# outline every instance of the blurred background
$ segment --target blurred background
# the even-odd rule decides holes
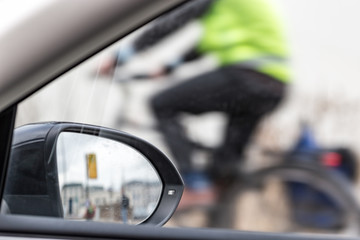
[[[313,136],[319,146],[329,149],[343,147],[351,150],[358,161],[360,142],[360,96],[359,92],[360,84],[360,48],[358,44],[360,40],[358,29],[360,2],[356,0],[273,0],[283,20],[291,55],[292,82],[289,88],[286,98],[278,109],[263,120],[246,151],[245,169],[251,170],[274,164],[274,160],[264,155],[264,149],[276,152],[285,152],[294,146],[301,133],[302,123],[306,122],[310,128]],[[162,150],[173,159],[160,134],[153,128],[155,121],[148,106],[148,99],[158,92],[183,81],[194,75],[215,68],[212,59],[202,59],[193,64],[182,66],[170,76],[140,81],[131,81],[131,76],[155,70],[184,47],[196,37],[196,27],[189,25],[168,39],[163,45],[141,54],[135,61],[117,72],[114,76],[99,76],[97,68],[107,57],[112,55],[115,50],[129,42],[139,33],[135,32],[67,73],[27,99],[19,105],[16,121],[16,127],[29,123],[44,121],[67,121],[80,122],[104,126],[129,132],[147,140]],[[190,137],[194,140],[212,146],[217,145],[222,139],[226,118],[220,113],[209,113],[198,116],[184,115],[182,120]],[[0,13],[1,19],[0,33],[6,34],[6,28],[17,21],[16,17],[4,13],[15,12],[23,18],[47,4],[43,1],[27,6],[26,2],[10,1],[0,0]],[[169,221],[169,226],[202,226],[206,218],[201,209],[193,212],[182,221]],[[200,152],[195,159],[201,165],[208,157]],[[360,194],[358,181],[354,181],[356,195]],[[13,10],[1,12],[5,3],[8,10],[13,6]],[[276,227],[264,230],[277,231]],[[248,226],[247,230],[258,230]],[[28,12],[21,11],[29,6]],[[185,41],[180,36],[188,36]]]

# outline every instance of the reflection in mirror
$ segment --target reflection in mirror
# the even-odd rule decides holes
[[[96,136],[79,133],[65,132],[60,134],[57,143],[57,163],[59,178],[59,184],[64,212],[64,218],[76,220],[90,220],[108,222],[116,222],[130,224],[137,224],[143,221],[153,213],[159,201],[162,188],[162,183],[157,173],[146,157],[132,147],[116,141]]]

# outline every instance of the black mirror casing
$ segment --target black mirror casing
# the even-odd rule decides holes
[[[26,125],[15,129],[4,194],[4,198],[11,214],[17,214],[41,216],[47,216],[63,218],[63,210],[59,187],[57,167],[56,151],[57,139],[62,132],[69,132],[78,133],[102,137],[123,143],[135,149],[144,155],[150,162],[158,174],[162,182],[163,186],[159,202],[154,212],[141,224],[163,225],[171,217],[179,202],[184,188],[182,180],[178,172],[170,160],[159,150],[145,141],[129,134],[115,130],[96,126],[74,123],[49,122]]]

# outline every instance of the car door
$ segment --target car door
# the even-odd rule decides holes
[[[1,171],[0,186],[0,197],[3,197],[8,172],[14,126],[29,122],[21,120],[21,114],[32,114],[25,111],[26,105],[18,105],[22,101],[27,99],[34,93],[51,86],[51,81],[60,82],[59,77],[98,52],[163,13],[179,7],[186,1],[149,1],[145,0],[101,1],[84,1],[80,0],[70,2],[58,1],[22,24],[16,27],[1,38],[0,47],[2,66],[0,72],[1,79],[0,94],[0,144],[0,167]],[[260,239],[340,239],[335,237],[316,235],[302,235],[278,233],[248,232],[218,229],[182,228],[163,228],[151,225],[132,225],[85,221],[75,221],[35,216],[0,214],[0,238],[7,239],[39,238],[54,239],[76,238],[85,239],[91,238],[100,239]],[[86,95],[90,90],[79,85],[80,90]],[[93,102],[99,101],[105,96],[95,95]],[[24,111],[17,115],[17,107]],[[46,95],[45,101],[52,101]],[[40,114],[43,108],[39,108]]]

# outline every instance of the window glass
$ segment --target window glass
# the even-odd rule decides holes
[[[355,0],[344,1],[336,0],[297,1],[293,0],[224,0],[204,1],[200,0],[191,2],[159,18],[63,75],[19,104],[15,126],[44,121],[65,121],[87,123],[125,131],[147,140],[163,151],[177,166],[185,183],[185,191],[177,211],[166,226],[209,227],[259,231],[328,233],[357,235],[360,231],[359,217],[354,209],[358,207],[357,197],[358,147],[360,143],[358,79],[360,75],[357,66],[360,56],[357,46],[360,36],[355,29],[360,17],[357,13],[360,3]],[[104,200],[98,198],[97,209],[101,209]]]

